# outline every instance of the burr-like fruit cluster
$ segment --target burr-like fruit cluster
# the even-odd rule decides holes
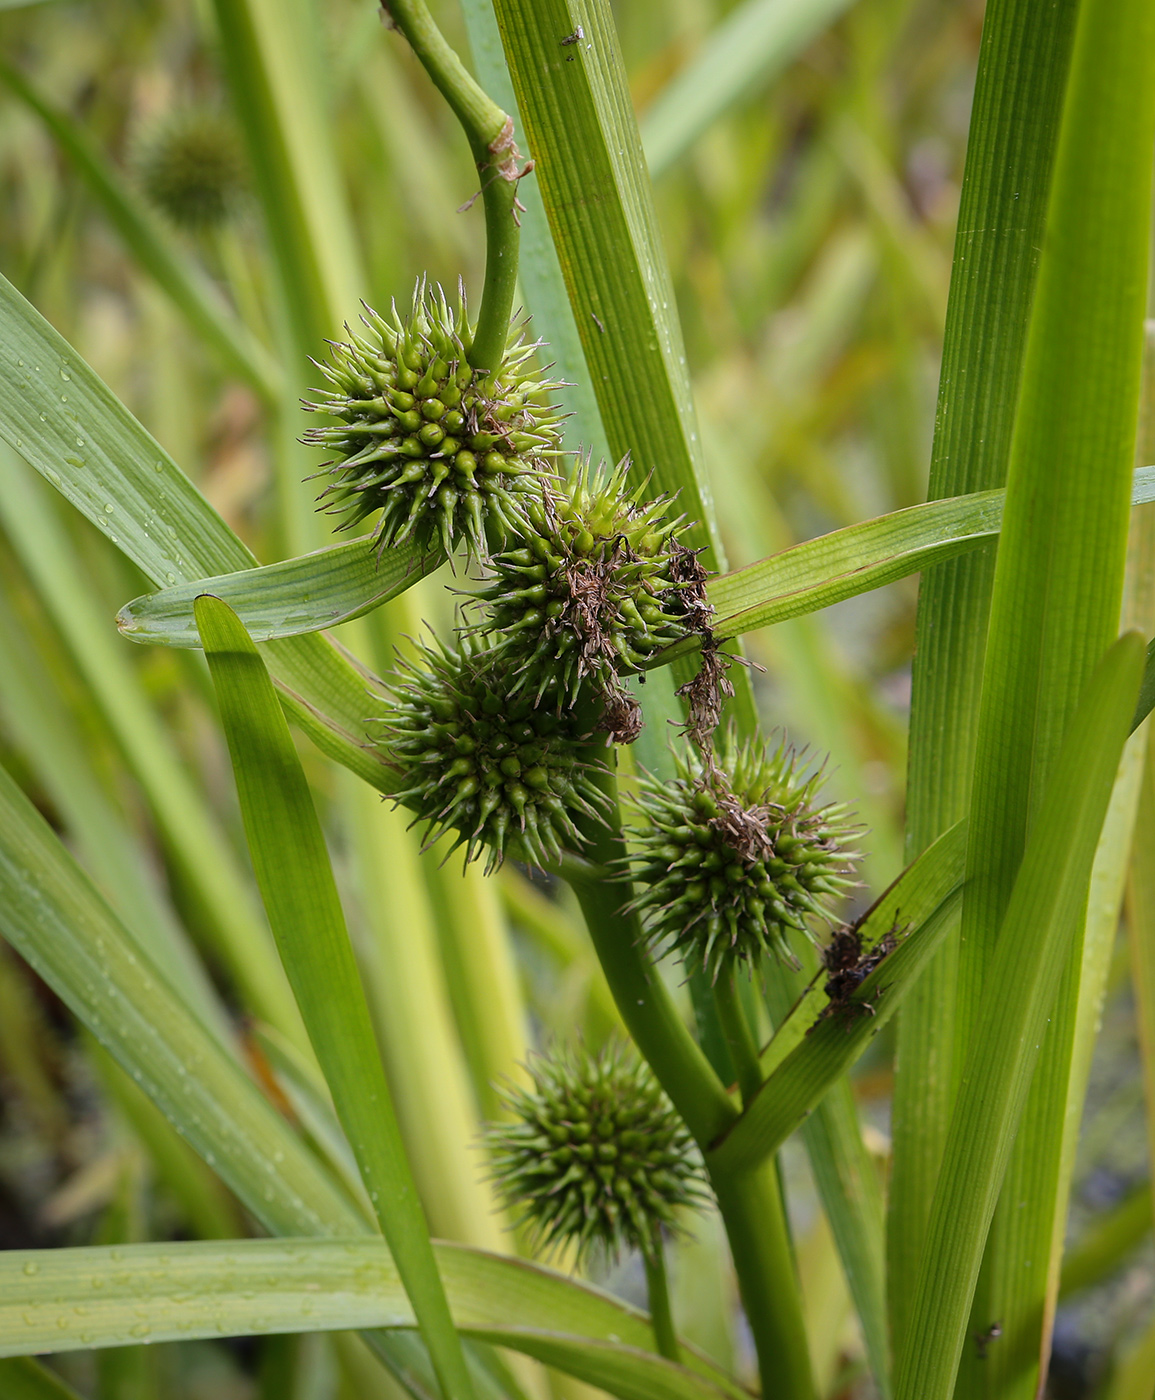
[[[344,516],[341,528],[350,528],[380,511],[376,529],[381,550],[410,539],[423,548],[450,551],[462,540],[476,556],[487,553],[490,538],[505,539],[519,517],[523,500],[539,496],[540,483],[560,445],[559,412],[548,402],[556,384],[531,366],[536,346],[514,325],[503,364],[493,374],[478,374],[467,361],[471,335],[463,292],[453,308],[440,288],[433,289],[419,281],[408,317],[401,317],[394,306],[389,320],[366,308],[361,332],[331,346],[330,363],[318,365],[332,387],[305,407],[334,416],[339,422],[310,430],[304,440],[333,454],[325,469],[335,478],[325,491],[331,510]]]
[[[627,460],[599,481],[586,462],[562,485],[551,483],[525,507],[514,547],[492,558],[493,581],[482,594],[488,614],[485,630],[495,636],[508,659],[513,685],[540,700],[555,685],[559,704],[573,698],[587,679],[595,692],[607,697],[618,691],[618,676],[641,671],[649,658],[686,634],[689,600],[677,570],[681,557],[690,553],[677,541],[685,522],[670,513],[670,499],[647,500],[627,486]]]
[[[676,950],[715,980],[721,967],[738,960],[751,963],[768,953],[794,965],[790,936],[810,936],[808,916],[828,917],[825,901],[848,890],[857,853],[851,847],[855,832],[844,804],[816,805],[821,773],[806,773],[795,751],[756,740],[740,745],[727,735],[714,758],[677,757],[679,775],[668,783],[644,780],[638,804],[641,823],[632,832],[631,874],[638,891],[632,906],[640,910],[653,945],[663,951]]]
[[[384,743],[385,755],[404,769],[403,787],[394,796],[428,825],[431,840],[452,829],[470,861],[488,849],[487,872],[499,865],[507,852],[541,866],[558,859],[563,844],[573,850],[584,844],[574,818],[603,816],[607,803],[582,756],[589,738],[572,712],[534,705],[531,696],[509,697],[505,667],[492,649],[467,636],[457,645],[425,649],[417,663],[404,663],[392,693]]]
[[[572,1244],[579,1259],[594,1253],[614,1259],[622,1248],[639,1248],[653,1259],[660,1248],[660,1230],[677,1228],[679,1210],[702,1201],[702,1174],[691,1136],[645,1064],[619,1044],[594,1055],[581,1046],[554,1050],[529,1062],[531,1085],[507,1087],[503,1095],[513,1121],[493,1124],[486,1131],[494,1178],[507,1204],[517,1211],[539,1245],[548,1249]]]

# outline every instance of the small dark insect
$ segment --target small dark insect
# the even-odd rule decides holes
[[[579,25],[572,33],[564,38],[560,42],[561,46],[571,46],[580,42],[585,38],[582,26]]]
[[[993,1341],[998,1339],[1002,1334],[1001,1324],[996,1321],[984,1332],[975,1334],[976,1355],[979,1360],[987,1359],[989,1345]]]
[[[837,929],[823,951],[821,960],[828,976],[823,987],[830,1001],[822,1015],[844,1014],[856,1012],[874,1015],[873,1001],[854,1002],[853,997],[858,988],[895,948],[901,932],[897,919],[894,925],[873,947],[865,948],[860,924],[853,924]]]

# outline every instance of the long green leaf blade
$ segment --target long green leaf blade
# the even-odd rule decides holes
[[[966,1061],[933,1207],[906,1345],[898,1359],[897,1400],[946,1400],[951,1395],[986,1237],[1030,1083],[1040,1041],[1066,965],[1077,920],[1085,901],[1091,868],[1141,674],[1142,646],[1136,634],[1128,634],[1111,649],[1094,673],[1053,768],[1013,890],[984,989],[979,1018]]]
[[[931,502],[888,514],[806,541],[744,568],[709,581],[707,595],[717,611],[713,634],[723,639],[813,611],[879,587],[980,546],[1000,532],[1006,492],[997,490]],[[1155,468],[1146,467],[1134,472],[1132,504],[1142,504],[1155,499]]]
[[[122,635],[137,643],[200,648],[193,604],[205,592],[221,599],[234,610],[255,642],[298,636],[355,619],[396,597],[440,566],[445,556],[439,552],[427,554],[411,544],[380,551],[370,536],[270,565],[178,585],[128,602],[116,619]]]
[[[362,1237],[337,1240],[255,1240],[5,1252],[0,1259],[0,1356],[22,1346],[48,1351],[203,1337],[371,1327],[412,1328],[416,1319],[393,1260],[380,1239]],[[688,1350],[685,1365],[675,1366],[653,1353],[651,1328],[645,1315],[600,1291],[540,1267],[443,1244],[436,1249],[458,1327],[466,1334],[544,1355],[603,1384],[626,1400],[744,1400],[746,1393],[713,1364]]]
[[[256,877],[287,975],[369,1195],[416,1312],[436,1370],[448,1396],[469,1400],[472,1385],[433,1258],[426,1222],[403,1144],[319,822],[274,686],[252,640],[227,604],[207,595],[196,600],[196,620],[216,689]]]
[[[0,435],[161,588],[254,567],[253,556],[173,461],[75,351],[4,278],[0,277]],[[390,791],[390,771],[365,745],[366,678],[320,637],[299,637],[269,644],[269,660],[299,724],[328,756],[346,765],[373,785]]]
[[[1005,493],[1000,490],[907,508],[809,540],[708,582],[707,595],[716,613],[714,637],[726,639],[831,605],[927,568],[930,564],[974,548],[999,533]],[[413,545],[384,552],[379,559],[367,540],[357,540],[273,564],[169,587],[126,603],[117,620],[123,636],[144,644],[198,647],[192,604],[200,592],[209,592],[230,603],[256,642],[298,636],[359,617],[398,595],[443,562],[440,553],[423,557]],[[1145,466],[1134,473],[1132,504],[1155,501],[1155,468]],[[698,641],[691,638],[658,654],[654,666],[693,650]]]
[[[986,7],[956,237],[930,471],[929,496],[946,497],[1003,486],[1038,261],[1078,0],[1065,0],[1047,9],[1027,0],[992,0]],[[968,811],[995,550],[982,549],[926,571],[921,581],[912,680],[906,858],[911,859]],[[888,1226],[888,1266],[892,1330],[897,1352],[906,1325],[959,1070],[955,1042],[958,943],[951,939],[899,1016],[892,1134],[893,1154]]]
[[[634,483],[677,495],[679,507],[695,525],[689,544],[706,548],[706,567],[726,567],[709,491],[671,278],[658,230],[653,197],[608,0],[578,5],[575,0],[544,0],[531,6],[498,0],[494,4],[517,99],[609,447],[617,458],[630,453]],[[754,725],[753,694],[745,671],[736,671],[737,707],[743,724]],[[581,41],[563,46],[560,40],[581,30]]]
[[[0,933],[47,983],[266,1227],[280,1233],[329,1234],[357,1232],[365,1223],[216,1038],[200,1023],[92,885],[27,798],[0,768]]]
[[[173,859],[202,912],[203,925],[217,955],[227,967],[249,1008],[304,1044],[303,1032],[264,920],[233,846],[228,842],[199,790],[177,759],[161,721],[149,703],[111,629],[102,626],[101,613],[91,597],[69,541],[41,483],[0,444],[0,522],[66,642],[94,704],[103,715],[145,795]]]
[[[1085,0],[1080,4],[1011,449],[1005,516],[995,575],[978,729],[967,873],[973,875],[964,901],[959,970],[961,1038],[973,1033],[1008,898],[1056,755],[1087,677],[1119,627],[1129,522],[1127,501],[1135,451],[1150,246],[1151,151],[1155,138],[1155,11],[1143,0]],[[1035,1076],[993,1224],[975,1314],[999,1319],[1004,1334],[986,1365],[969,1351],[960,1373],[960,1392],[1016,1400],[1035,1395],[1040,1360],[1049,1350],[1047,1300],[1058,1275],[1050,1257],[1062,1242],[1061,1211],[1072,1154],[1062,1148],[1075,1109],[1070,1093],[1083,949],[1082,912],[1077,910],[1073,952]]]

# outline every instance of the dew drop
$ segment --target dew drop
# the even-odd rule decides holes
[[[105,513],[110,514],[114,513],[116,507],[111,503],[106,503],[104,506]]]
[[[175,584],[176,580],[176,574],[170,571],[165,574],[166,580],[169,584]]]
[[[63,381],[70,381],[71,377],[69,373],[65,370],[63,368],[60,372],[60,376]]]
[[[85,444],[85,440],[81,437],[76,437],[76,445],[79,447],[83,447]]]
[[[39,415],[39,419],[42,423],[47,421],[47,416],[44,412]]]

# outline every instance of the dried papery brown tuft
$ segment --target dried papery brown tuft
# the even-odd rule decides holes
[[[874,944],[867,946],[859,923],[837,927],[822,952],[822,965],[828,976],[823,988],[830,1002],[823,1012],[824,1017],[859,1012],[873,1015],[873,1008],[869,1002],[856,1003],[853,998],[858,989],[896,947],[903,931],[898,921]]]

